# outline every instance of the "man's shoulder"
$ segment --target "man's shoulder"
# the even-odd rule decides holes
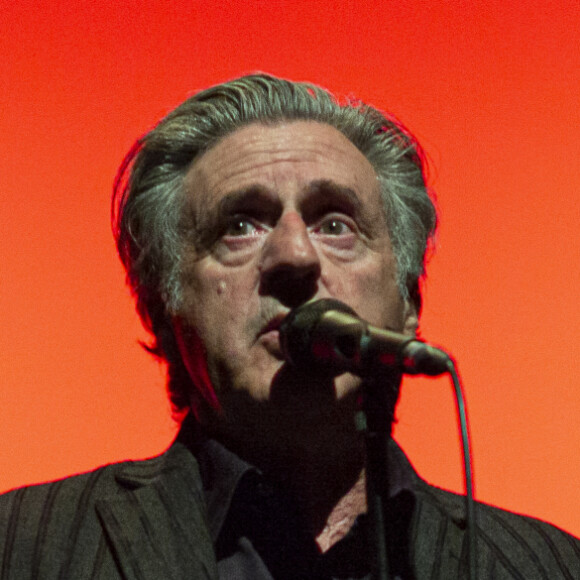
[[[138,577],[162,577],[165,564],[179,570],[180,565],[211,567],[211,546],[205,523],[205,510],[196,460],[186,447],[177,442],[165,453],[150,459],[109,464],[89,472],[46,483],[18,488],[0,496],[0,569],[6,577],[83,577],[92,569],[96,577],[117,577],[117,567],[135,574],[132,566],[148,567],[149,572],[139,571]],[[184,544],[197,546],[189,559],[180,557]]]
[[[542,534],[549,530],[554,534],[567,536],[574,542],[580,542],[580,540],[556,526],[533,516],[525,515],[503,508],[476,500],[476,513],[477,525],[484,531],[499,528],[510,533],[535,534]],[[463,522],[465,518],[465,496],[423,482],[417,492],[420,497],[439,511],[444,512],[459,522]]]
[[[533,517],[517,513],[481,502],[476,502],[476,517],[477,539],[480,566],[502,568],[518,577],[525,570],[524,578],[580,578],[580,540],[554,525]],[[423,519],[431,522],[430,529],[434,532],[433,521],[453,521],[453,526],[461,536],[466,529],[466,517],[465,496],[454,493],[428,484],[422,481],[416,492],[423,507]]]
[[[142,463],[156,462],[158,457],[140,460],[121,461],[100,466],[89,471],[73,474],[57,479],[24,485],[11,489],[0,494],[0,506],[5,506],[14,502],[22,501],[26,498],[41,498],[49,495],[55,500],[64,501],[69,500],[84,492],[93,498],[106,495],[117,487],[116,478],[117,474],[123,472],[125,468]],[[6,514],[2,509],[0,517]]]
[[[135,489],[139,487],[153,484],[161,478],[171,476],[175,473],[190,475],[194,481],[198,478],[196,459],[181,445],[176,443],[163,453],[146,459],[121,461],[107,464],[86,472],[72,475],[51,481],[18,487],[0,494],[0,519],[6,515],[5,507],[16,502],[35,500],[50,498],[51,502],[67,503],[82,496],[85,500],[97,501],[102,498],[111,498],[127,489]]]

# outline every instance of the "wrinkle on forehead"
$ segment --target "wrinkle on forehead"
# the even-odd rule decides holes
[[[195,190],[201,185],[214,194],[226,193],[228,183],[246,173],[249,179],[259,173],[263,178],[271,172],[263,170],[276,165],[288,164],[288,172],[292,172],[292,164],[302,163],[323,168],[332,157],[343,169],[344,185],[355,185],[358,190],[365,187],[378,190],[379,186],[375,171],[368,159],[338,130],[328,124],[311,121],[296,121],[273,125],[255,123],[244,127],[228,135],[194,161],[185,179],[185,184],[188,189],[195,184]],[[237,153],[224,159],[222,154],[225,147],[234,149]],[[365,170],[366,183],[351,183],[360,179],[361,167]],[[354,160],[359,167],[359,171],[349,171]],[[278,166],[276,173],[280,176],[284,173]]]

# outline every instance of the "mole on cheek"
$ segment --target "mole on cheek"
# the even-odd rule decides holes
[[[217,287],[217,295],[222,294],[226,291],[227,287],[226,282],[222,280],[218,282]]]

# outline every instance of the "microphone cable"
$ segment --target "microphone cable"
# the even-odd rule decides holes
[[[460,429],[460,435],[462,448],[465,496],[465,503],[468,543],[467,547],[468,553],[469,580],[476,580],[477,576],[477,557],[476,534],[477,526],[476,519],[474,495],[474,487],[472,470],[471,447],[468,427],[468,423],[464,397],[460,378],[455,363],[450,356],[447,365],[447,371],[449,374],[453,385],[456,405],[457,416]]]

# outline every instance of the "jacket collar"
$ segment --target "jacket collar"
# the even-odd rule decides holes
[[[116,494],[96,502],[97,513],[124,577],[128,580],[178,579],[188,577],[207,579],[218,578],[212,543],[207,528],[205,509],[197,463],[190,451],[177,440],[165,454],[150,460],[120,464],[115,477],[119,487]]]

